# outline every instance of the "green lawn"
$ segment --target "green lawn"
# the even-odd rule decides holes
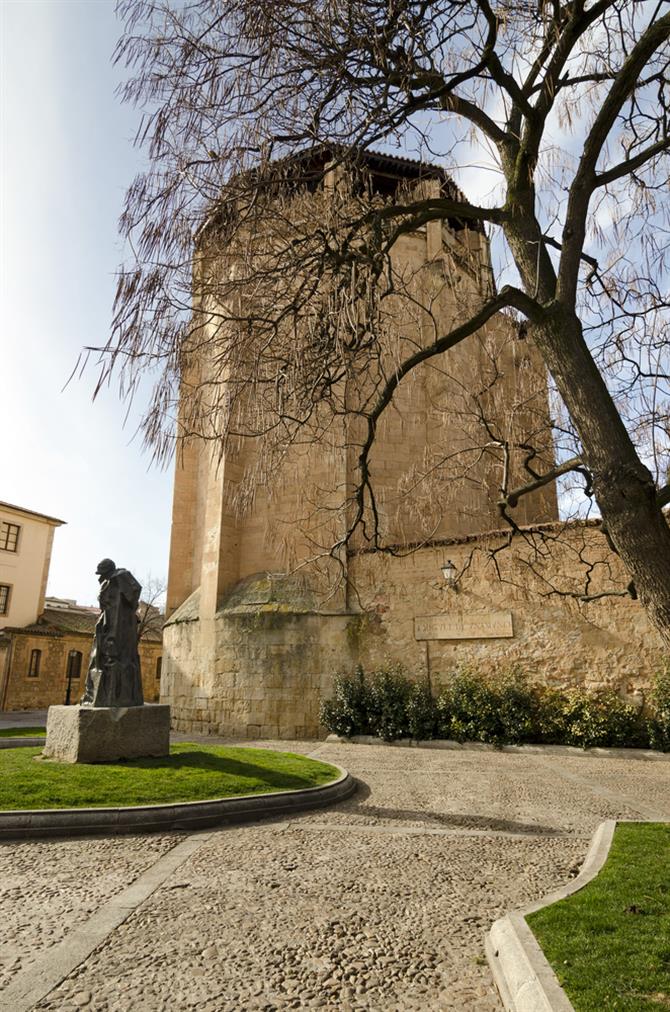
[[[0,738],[30,737],[41,736],[45,736],[46,732],[45,727],[12,727],[8,728],[0,729]]]
[[[172,746],[170,757],[93,765],[40,762],[33,758],[41,753],[37,748],[24,747],[0,751],[0,810],[120,806],[202,800],[240,795],[299,789],[321,785],[336,779],[338,772],[334,767],[299,755],[262,749],[181,743]]]
[[[594,880],[574,895],[528,917],[528,921],[577,1012],[648,1012],[670,1009],[670,825],[634,823],[618,825],[606,864]]]

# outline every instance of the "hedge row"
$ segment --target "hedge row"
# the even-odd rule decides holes
[[[433,694],[427,682],[410,680],[399,665],[392,665],[367,675],[360,666],[353,675],[341,675],[336,680],[333,698],[321,704],[321,721],[330,732],[349,737],[360,734],[374,735],[386,741],[407,737],[419,740],[438,738],[489,743],[498,745],[532,743],[571,745],[581,747],[639,747],[670,751],[670,668],[656,677],[648,712],[643,713],[610,690],[591,692],[576,688],[563,690],[532,684],[524,674],[516,670],[507,671],[494,678],[480,676],[470,669],[457,672],[438,695]]]

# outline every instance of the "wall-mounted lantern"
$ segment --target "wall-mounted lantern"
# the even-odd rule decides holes
[[[456,584],[457,570],[455,564],[450,560],[448,560],[441,568],[442,573],[447,589],[456,589]]]

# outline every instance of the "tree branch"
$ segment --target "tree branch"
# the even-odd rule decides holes
[[[421,223],[428,221],[454,217],[461,218],[472,221],[488,221],[495,224],[500,224],[510,219],[511,213],[499,207],[490,208],[440,197],[432,198],[401,205],[395,204],[374,209],[361,218],[358,224],[363,225],[375,220],[387,218],[406,217],[418,214],[421,218]]]
[[[659,508],[663,508],[669,504],[670,504],[670,484],[667,484],[657,492],[656,499],[657,504]]]
[[[660,140],[637,154],[631,158],[626,159],[617,165],[606,171],[597,175],[595,179],[595,187],[606,185],[634,171],[643,165],[657,154],[670,149],[670,137],[666,136]]]
[[[507,92],[514,103],[525,116],[530,117],[533,111],[527,97],[512,74],[505,70],[495,50],[491,48],[487,61],[489,71],[494,81]],[[477,0],[477,4],[486,17],[491,35],[497,37],[498,18],[487,0]]]
[[[480,129],[492,139],[496,145],[502,144],[507,138],[506,133],[479,107],[466,99],[448,93],[440,99],[440,107],[445,111],[450,111],[467,119]]]
[[[541,314],[541,307],[520,290],[512,286],[505,286],[496,297],[487,302],[471,319],[427,347],[421,349],[403,362],[389,378],[380,393],[374,408],[367,418],[367,434],[359,455],[358,464],[360,479],[355,497],[357,505],[356,516],[349,528],[352,532],[363,519],[365,510],[365,490],[370,485],[369,454],[375,440],[377,425],[381,416],[392,400],[396,390],[404,378],[419,364],[451,349],[485,325],[491,318],[502,309],[512,307],[532,317]]]
[[[554,481],[559,477],[572,471],[583,469],[583,460],[579,455],[566,461],[535,480],[517,488],[498,501],[499,508],[515,508],[518,504],[520,498],[537,490]]]
[[[594,275],[599,271],[599,264],[597,259],[581,251],[580,255],[580,259],[591,266],[592,270],[588,276],[587,281],[590,281]],[[562,251],[563,247],[559,241],[552,237],[544,233],[543,238],[546,244],[559,251]]]
[[[517,184],[525,182],[524,176],[534,167],[546,120],[553,106],[559,91],[560,76],[577,42],[597,19],[613,4],[613,0],[601,0],[586,12],[580,2],[566,7],[560,12],[571,15],[561,24],[560,19],[554,19],[548,33],[543,51],[534,64],[522,90],[525,95],[529,95],[543,63],[549,56],[553,42],[549,35],[554,32],[557,40],[553,54],[550,59],[539,90],[539,94],[531,115],[526,119],[526,126],[520,145],[522,156],[517,163]]]
[[[580,259],[586,232],[586,219],[591,196],[597,184],[596,165],[609,134],[624,103],[635,87],[645,65],[657,48],[670,37],[670,13],[650,24],[626,58],[595,119],[585,142],[582,156],[570,188],[563,237],[564,248],[559,269],[557,292],[557,300],[572,307],[575,298]]]

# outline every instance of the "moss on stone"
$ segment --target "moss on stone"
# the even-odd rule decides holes
[[[165,624],[165,627],[198,621],[200,613],[200,588],[197,588],[172,614]]]
[[[378,618],[375,614],[368,612],[364,612],[350,618],[346,626],[346,636],[349,649],[354,657],[358,658],[361,652],[365,646],[369,637],[379,631],[380,624]]]

